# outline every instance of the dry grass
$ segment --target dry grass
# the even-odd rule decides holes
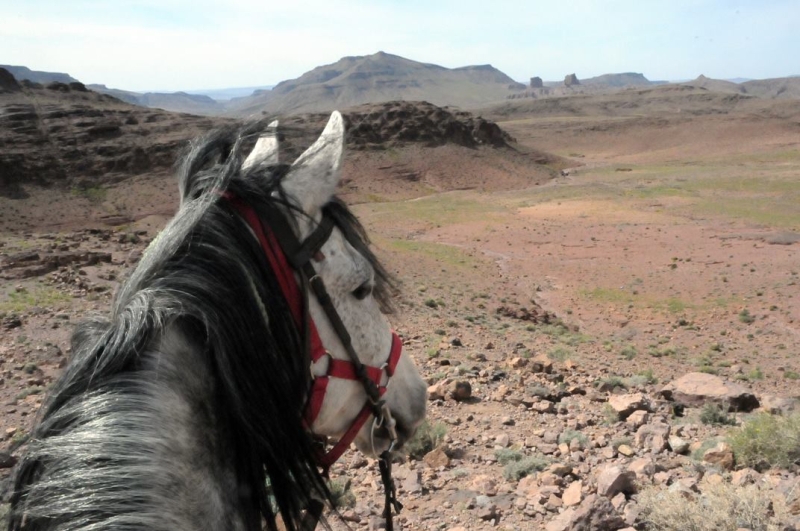
[[[752,417],[739,429],[733,430],[728,436],[736,458],[737,464],[757,468],[766,468],[771,465],[786,468],[800,460],[800,412],[787,416],[777,416],[766,413],[762,413]]]
[[[677,492],[660,491],[654,487],[643,491],[639,496],[639,502],[642,509],[641,519],[648,531],[735,531],[743,528],[753,531],[782,531],[788,518],[788,513],[785,500],[778,495],[754,485],[739,487],[727,484],[705,486],[703,493],[689,500],[684,494]]]

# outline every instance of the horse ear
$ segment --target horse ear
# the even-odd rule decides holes
[[[342,163],[344,152],[345,130],[344,119],[339,111],[334,111],[320,137],[295,161],[283,182],[284,188],[288,194],[295,198],[306,213],[312,214],[326,204],[332,197],[340,180]]]
[[[260,136],[251,152],[242,165],[242,170],[246,170],[255,165],[276,165],[279,161],[279,144],[277,131],[278,125],[278,119],[268,124],[266,131]]]

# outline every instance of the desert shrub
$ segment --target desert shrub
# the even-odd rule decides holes
[[[621,357],[627,360],[632,360],[637,354],[637,350],[634,346],[629,345],[622,348],[620,352]]]
[[[710,425],[728,425],[733,426],[737,424],[735,416],[729,414],[726,407],[722,407],[716,404],[708,403],[702,409],[700,413],[700,420],[703,424]]]
[[[619,376],[613,375],[601,379],[596,382],[596,385],[610,391],[617,387],[626,388],[626,384],[624,379]]]
[[[771,466],[787,467],[793,463],[800,462],[800,413],[795,413],[789,416],[777,416],[766,413],[762,413],[752,417],[739,428],[729,433],[729,440],[739,465],[754,467],[762,467],[765,463]]]
[[[350,487],[350,480],[333,479],[328,482],[328,487],[331,494],[331,500],[334,508],[338,509],[345,508],[351,508],[355,506],[356,502],[356,498]]]
[[[442,423],[431,423],[426,420],[419,427],[413,438],[406,442],[405,447],[409,456],[420,460],[425,455],[440,445],[444,438],[447,432],[446,426]]]
[[[642,511],[639,518],[648,531],[735,531],[743,528],[752,531],[776,531],[783,530],[788,514],[785,503],[780,496],[756,485],[737,487],[727,483],[705,486],[701,494],[689,499],[680,491],[671,492],[653,487],[643,490],[637,497]]]
[[[560,361],[562,362],[572,357],[574,353],[569,349],[562,347],[556,347],[547,354],[548,358],[555,361]]]
[[[701,446],[692,452],[691,457],[696,461],[702,461],[705,452],[713,448],[719,444],[724,439],[720,437],[713,437],[706,440],[701,444]]]
[[[739,321],[745,324],[750,324],[755,321],[755,317],[750,313],[748,309],[742,309],[738,315]]]
[[[495,456],[497,460],[500,464],[506,465],[513,462],[517,462],[523,460],[524,454],[520,450],[512,448],[503,448],[495,451]]]
[[[503,475],[506,480],[513,481],[517,481],[537,471],[541,471],[549,465],[549,461],[543,457],[530,456],[517,461],[510,462],[504,467]]]
[[[582,447],[585,447],[588,442],[588,438],[582,433],[578,431],[574,430],[569,430],[562,432],[559,436],[558,441],[559,443],[570,444],[574,440],[578,440]]]

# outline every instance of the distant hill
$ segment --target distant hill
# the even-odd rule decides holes
[[[185,90],[186,93],[194,95],[205,95],[217,101],[221,102],[236,98],[245,97],[251,95],[255,92],[261,90],[271,90],[275,85],[260,85],[262,86],[242,87],[234,87],[219,89],[195,90]]]
[[[639,87],[652,85],[652,82],[647,79],[643,74],[629,72],[627,73],[612,73],[586,79],[580,81],[581,85],[588,86],[596,85],[599,86],[621,88],[634,86]]]
[[[101,84],[91,84],[86,87],[96,92],[109,95],[128,103],[145,107],[156,108],[174,112],[188,113],[199,115],[218,115],[224,111],[224,106],[220,103],[206,95],[190,94],[185,92],[163,93],[150,92],[142,93],[109,88]]]
[[[269,91],[258,91],[250,97],[232,99],[228,106],[228,113],[244,116],[260,113],[275,114],[306,112],[322,112],[367,103],[397,100],[424,100],[434,104],[472,108],[504,99],[508,94],[526,88],[490,65],[470,66],[452,69],[432,64],[422,63],[382,52],[367,56],[346,57],[335,63],[318,67],[295,79],[281,82]]]
[[[65,73],[54,72],[36,71],[30,69],[24,66],[0,65],[0,67],[10,72],[18,81],[27,80],[37,83],[45,84],[53,82],[67,83],[78,82],[78,80]]]
[[[735,93],[745,94],[766,99],[800,99],[800,77],[790,77],[759,80],[751,80],[739,83],[728,81],[712,79],[701,75],[697,79],[684,83],[684,85],[700,87],[716,92]]]
[[[703,88],[716,92],[740,93],[742,94],[746,93],[744,86],[730,81],[713,79],[700,74],[699,77],[691,81],[683,83],[685,85]]]

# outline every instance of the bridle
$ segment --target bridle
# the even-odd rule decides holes
[[[311,375],[312,381],[306,405],[303,422],[318,444],[317,464],[322,470],[323,476],[327,477],[330,468],[348,448],[370,416],[374,416],[374,427],[385,427],[389,435],[390,447],[379,456],[379,468],[385,492],[384,516],[387,531],[393,531],[392,509],[399,513],[403,506],[396,498],[396,491],[391,474],[391,453],[397,440],[396,423],[383,396],[402,354],[402,340],[392,331],[392,345],[387,361],[379,367],[365,365],[360,360],[352,345],[351,338],[329,295],[322,279],[317,273],[312,262],[325,260],[321,248],[331,235],[336,222],[326,208],[322,208],[322,220],[305,240],[300,241],[285,216],[279,212],[267,213],[266,226],[254,209],[240,198],[230,192],[221,195],[247,224],[257,239],[276,277],[296,323],[302,331],[304,347],[312,366],[327,357],[327,373],[322,376]],[[313,434],[311,427],[321,410],[330,378],[360,381],[366,395],[365,404],[343,436],[326,453],[327,439]],[[309,311],[309,292],[313,292],[348,354],[349,361],[333,358],[323,345]],[[314,499],[307,509],[301,528],[311,531],[315,528],[324,507],[321,501]]]

